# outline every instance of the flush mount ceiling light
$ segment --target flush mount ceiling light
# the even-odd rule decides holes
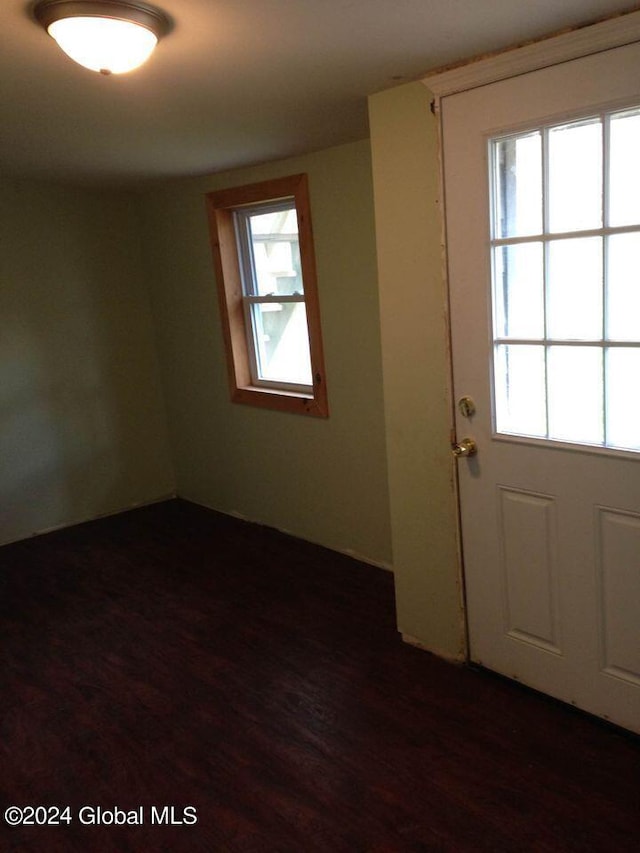
[[[33,13],[36,19],[47,31],[70,58],[87,68],[104,74],[118,74],[130,71],[140,66],[149,58],[159,39],[169,31],[170,20],[162,11],[144,3],[118,0],[42,0],[34,8]]]

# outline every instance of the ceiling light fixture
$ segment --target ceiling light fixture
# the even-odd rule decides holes
[[[120,0],[40,0],[33,9],[34,16],[70,58],[87,68],[107,75],[125,73],[139,67],[149,58],[159,39],[170,30],[170,19],[160,10],[145,3]]]

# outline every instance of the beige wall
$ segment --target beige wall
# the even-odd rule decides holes
[[[168,454],[164,412],[134,219],[126,197],[23,181],[3,180],[0,184],[0,395],[2,419],[0,447],[0,544],[53,527],[66,525],[161,497],[175,490]]]
[[[166,394],[179,495],[228,513],[234,513],[380,564],[391,564],[383,413],[370,151],[368,140],[282,161],[200,179],[176,181],[143,196],[140,203],[153,307]],[[330,411],[328,420],[258,409],[229,402],[221,331],[204,202],[205,192],[306,171],[309,178]]]
[[[399,630],[443,656],[459,659],[465,654],[456,540],[456,505],[454,496],[452,459],[449,445],[451,421],[445,291],[442,272],[441,229],[436,118],[429,112],[430,96],[421,83],[411,83],[370,97],[370,123],[373,164],[387,446],[392,534]]]
[[[136,196],[6,181],[0,194],[2,335],[0,349],[0,389],[3,417],[0,543],[157,498],[177,490],[186,498],[269,525],[386,566],[395,564],[399,630],[440,654],[458,659],[463,652],[452,467],[449,449],[450,407],[435,124],[426,90],[418,82],[370,98],[371,143],[364,141],[270,164],[199,179],[175,181]],[[323,420],[230,404],[204,204],[206,191],[301,172],[309,173],[331,417]],[[175,482],[167,446],[165,412],[168,418]]]

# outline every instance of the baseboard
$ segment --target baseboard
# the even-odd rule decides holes
[[[226,511],[201,501],[195,500],[178,495],[179,498],[186,501],[218,513],[241,520],[248,523],[268,527],[288,536],[323,547],[379,569],[393,573],[393,566],[385,562],[375,560],[350,549],[342,549],[327,545],[324,543],[316,540],[301,536],[286,529],[275,527],[262,521],[250,518],[236,511]]]
[[[173,491],[149,500],[137,502],[106,512],[81,518],[34,531],[29,534],[1,542],[0,547],[22,541],[34,537],[73,527],[77,525],[113,516],[135,509],[178,498],[218,513],[239,519],[248,523],[270,527],[274,527],[258,520],[249,518],[238,512],[221,510],[204,502],[182,497]],[[351,549],[341,549],[329,546],[322,542],[297,535],[288,530],[281,528],[272,528],[281,533],[344,555],[358,561],[389,572],[393,573],[393,568],[390,564],[370,558]]]
[[[5,541],[0,543],[0,547],[61,530],[67,529],[78,525],[108,517],[117,515],[135,509],[174,499],[178,496],[173,492],[151,499],[137,502],[106,512],[81,518],[71,521],[49,527],[36,530],[29,534]]]

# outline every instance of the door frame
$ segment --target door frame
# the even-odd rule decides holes
[[[455,66],[430,72],[420,80],[431,100],[431,110],[437,116],[439,185],[441,200],[441,224],[443,236],[443,269],[448,347],[448,376],[450,392],[450,432],[453,444],[456,439],[452,336],[450,316],[450,284],[448,272],[448,246],[446,226],[446,196],[444,182],[444,153],[441,102],[444,97],[605,51],[640,42],[640,9],[540,39],[532,43],[499,51],[491,55],[465,61]],[[465,592],[465,568],[462,541],[462,518],[457,465],[455,461],[453,478],[456,506],[456,530],[459,578],[461,583],[464,632],[464,653],[468,663],[470,656],[467,600]]]

